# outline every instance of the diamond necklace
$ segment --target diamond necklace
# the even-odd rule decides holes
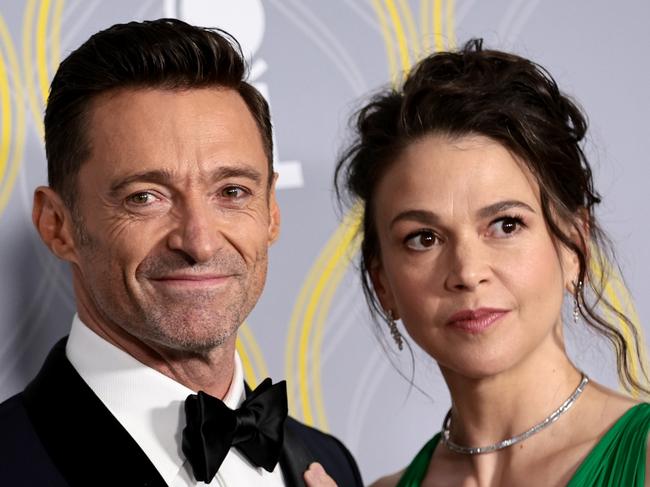
[[[457,453],[469,455],[475,455],[493,452],[509,447],[526,439],[544,429],[554,422],[568,410],[569,410],[583,391],[590,379],[582,372],[582,378],[580,383],[573,393],[562,405],[542,421],[521,434],[512,437],[490,445],[478,447],[469,447],[460,445],[453,442],[450,438],[451,408],[448,412],[443,423],[442,432],[442,443],[450,450]]]

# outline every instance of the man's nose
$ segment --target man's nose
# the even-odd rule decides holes
[[[450,291],[474,291],[482,284],[489,282],[491,273],[491,266],[489,260],[489,254],[479,237],[473,236],[471,237],[465,237],[449,243],[447,251],[448,265],[448,270],[445,282],[445,287]]]
[[[223,236],[219,230],[218,219],[218,210],[212,206],[207,201],[203,201],[199,198],[186,199],[182,208],[177,212],[177,221],[174,229],[170,232],[168,243],[170,249],[182,252],[194,263],[202,263],[210,261],[223,243]]]

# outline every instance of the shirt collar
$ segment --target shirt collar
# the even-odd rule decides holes
[[[90,329],[75,315],[66,348],[67,357],[80,375],[111,413],[135,440],[157,469],[168,485],[177,474],[185,461],[181,448],[182,431],[185,425],[184,402],[187,396],[195,392],[165,375],[143,364],[127,353],[105,340]],[[222,401],[233,410],[243,402],[245,393],[242,364],[235,350],[234,361],[234,372],[230,387]]]

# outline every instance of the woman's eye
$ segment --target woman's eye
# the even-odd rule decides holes
[[[439,238],[437,237],[435,233],[431,231],[425,230],[410,234],[406,237],[405,242],[406,246],[410,249],[418,251],[422,251],[427,250],[438,243]]]
[[[520,218],[516,217],[503,217],[491,223],[489,229],[489,234],[494,237],[499,238],[507,238],[515,234],[524,226],[523,222]]]
[[[247,194],[246,190],[238,186],[228,186],[222,190],[221,195],[226,198],[231,199],[238,199],[243,197]]]
[[[127,198],[130,203],[141,206],[149,204],[153,202],[157,199],[152,193],[148,192],[139,192],[131,195]]]

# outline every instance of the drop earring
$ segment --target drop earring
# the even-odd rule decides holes
[[[574,291],[574,298],[573,317],[574,325],[578,323],[580,316],[580,308],[578,300],[578,297],[582,291],[583,283],[580,279],[574,286],[575,290]]]
[[[403,338],[397,326],[392,310],[387,310],[386,314],[386,318],[390,333],[397,346],[400,351],[403,349]]]

